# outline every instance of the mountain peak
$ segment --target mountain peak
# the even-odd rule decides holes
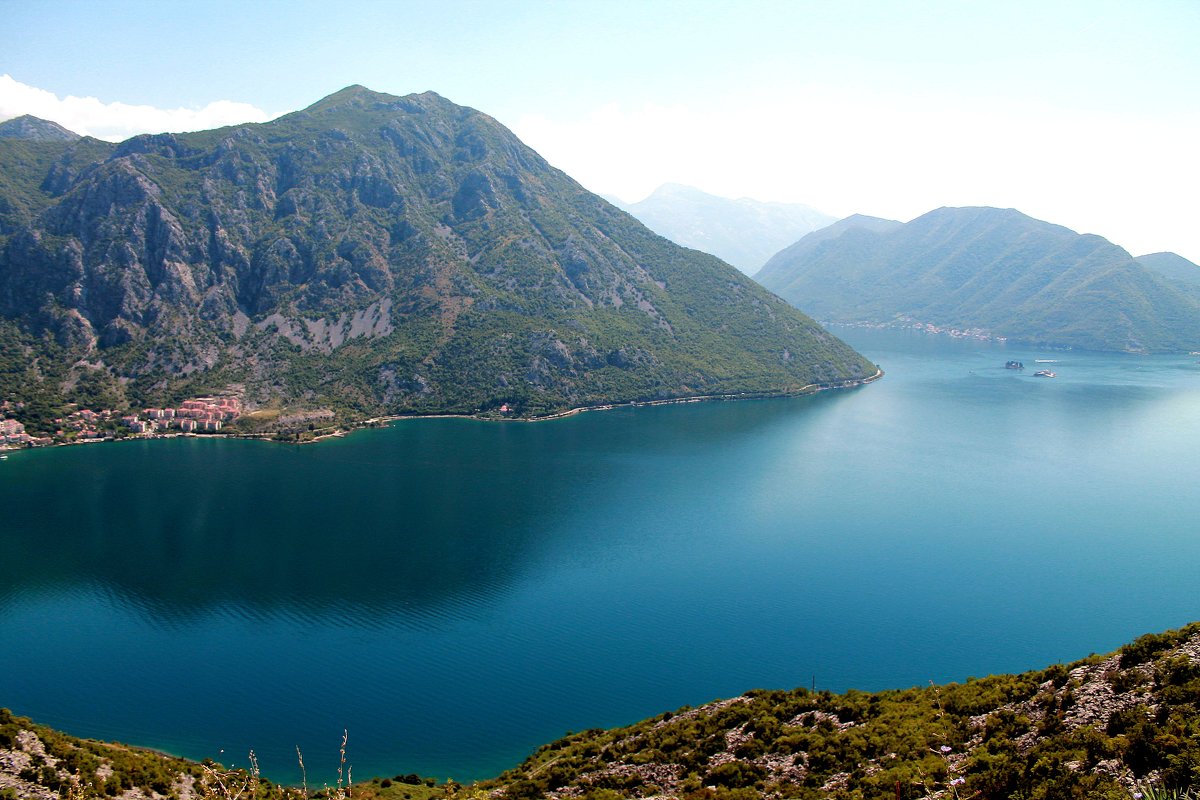
[[[437,105],[446,106],[454,106],[455,104],[433,91],[428,90],[423,92],[400,96],[375,91],[359,84],[355,84],[346,87],[325,97],[302,110],[302,113],[319,112],[348,107],[365,107],[377,105],[389,106],[404,102],[428,107]]]
[[[829,227],[839,226],[847,228],[850,227],[872,225],[890,227],[899,227],[902,223],[893,220],[857,213],[855,213],[833,224]]]
[[[83,137],[52,121],[43,119],[27,114],[0,122],[0,138],[14,138],[39,141],[73,141]]]
[[[473,109],[460,106],[432,91],[428,91],[400,96],[375,91],[356,83],[333,93],[303,109],[280,118],[277,122],[290,119],[308,120],[322,126],[330,126],[350,130],[364,125],[375,125],[380,119],[400,114],[421,116],[429,114],[457,119],[479,114]]]
[[[1189,260],[1173,252],[1159,252],[1136,257],[1138,262],[1157,274],[1168,279],[1181,281],[1195,285],[1200,285],[1200,266]]]
[[[987,206],[943,206],[926,213],[916,219],[927,218],[950,217],[962,219],[983,220],[1017,219],[1028,220],[1034,219],[1013,208],[1003,208]]]
[[[346,87],[323,98],[305,108],[302,112],[320,112],[351,105],[364,105],[370,103],[391,103],[401,99],[392,95],[376,92],[358,84],[354,84]]]

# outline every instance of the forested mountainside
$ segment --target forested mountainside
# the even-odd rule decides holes
[[[332,407],[354,417],[384,413],[484,413],[502,407],[519,416],[537,416],[577,406],[719,394],[775,394],[860,380],[875,373],[875,367],[809,319],[720,260],[670,243],[555,169],[492,118],[431,93],[397,97],[353,86],[276,121],[194,133],[138,136],[114,146],[94,139],[0,138],[0,373],[7,401],[32,404],[75,399],[133,406],[166,404],[202,392],[236,392],[249,410],[268,403]]]
[[[833,322],[883,324],[927,323],[943,328],[976,329],[982,333],[1038,345],[1132,352],[1183,352],[1200,349],[1200,300],[1132,258],[1127,251],[1098,236],[1079,234],[1006,208],[941,208],[905,224],[865,224],[854,217],[811,235],[773,257],[755,277],[764,285],[820,319]]]
[[[1189,260],[1173,252],[1160,252],[1137,257],[1137,262],[1166,278],[1186,284],[1194,290],[1200,286],[1200,266]]]

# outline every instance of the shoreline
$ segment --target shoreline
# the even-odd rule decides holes
[[[714,394],[652,400],[635,400],[576,407],[541,416],[529,417],[499,417],[476,414],[408,414],[386,415],[368,419],[350,428],[342,429],[299,444],[305,444],[332,437],[339,437],[362,428],[382,426],[396,421],[418,419],[465,419],[492,422],[533,423],[563,419],[587,412],[606,411],[622,408],[633,408],[717,401],[730,401],[798,397],[816,394],[825,391],[855,388],[881,379],[884,375],[883,370],[878,368],[873,375],[860,379],[850,379],[830,384],[809,384],[793,391],[783,392]]]
[[[443,413],[421,414],[414,413],[377,416],[315,435],[310,439],[299,441],[276,440],[274,433],[189,433],[182,432],[135,434],[118,439],[108,438],[80,441],[58,442],[48,446],[52,448],[128,441],[185,438],[207,439],[212,438],[254,440],[296,445],[314,444],[332,438],[342,438],[355,431],[367,428],[385,427],[393,422],[418,419],[464,419],[488,422],[508,422],[533,423],[563,419],[587,412],[705,402],[801,397],[826,391],[856,388],[877,381],[884,376],[883,370],[878,367],[873,375],[859,379],[849,379],[828,384],[809,384],[793,391],[761,393],[732,393],[646,400],[636,400],[577,407],[541,416],[529,417],[500,417],[488,415]],[[23,450],[42,449],[34,447],[10,448],[0,445],[0,453],[18,452]]]

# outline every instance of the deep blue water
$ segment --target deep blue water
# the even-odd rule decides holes
[[[841,330],[840,334],[887,370],[886,379],[861,389],[806,398],[617,410],[537,424],[418,419],[308,447],[195,439],[21,451],[0,464],[0,705],[78,735],[125,741],[241,765],[252,747],[268,776],[293,780],[295,745],[304,749],[310,784],[334,781],[340,732],[346,728],[356,777],[413,772],[462,780],[492,776],[569,730],[615,725],[756,688],[881,689],[1035,668],[1112,649],[1133,637],[1200,619],[1200,367],[1194,358],[1055,353],[912,334]],[[1034,358],[1055,358],[1056,379],[1033,379]],[[1009,357],[1027,363],[1023,375],[1002,368]]]

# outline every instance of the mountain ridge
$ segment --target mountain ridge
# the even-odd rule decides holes
[[[940,208],[883,232],[850,225],[836,237],[807,246],[803,240],[772,259],[756,277],[768,288],[826,321],[856,324],[906,324],[916,321],[941,327],[984,330],[993,336],[1044,346],[1139,352],[1187,352],[1200,345],[1200,303],[1139,264],[1128,252],[1097,235],[1076,233],[1064,227],[1029,217],[1014,209],[970,208]]]
[[[1178,254],[1171,252],[1159,252],[1139,256],[1135,259],[1142,265],[1171,280],[1180,281],[1195,286],[1200,286],[1200,266]]]

